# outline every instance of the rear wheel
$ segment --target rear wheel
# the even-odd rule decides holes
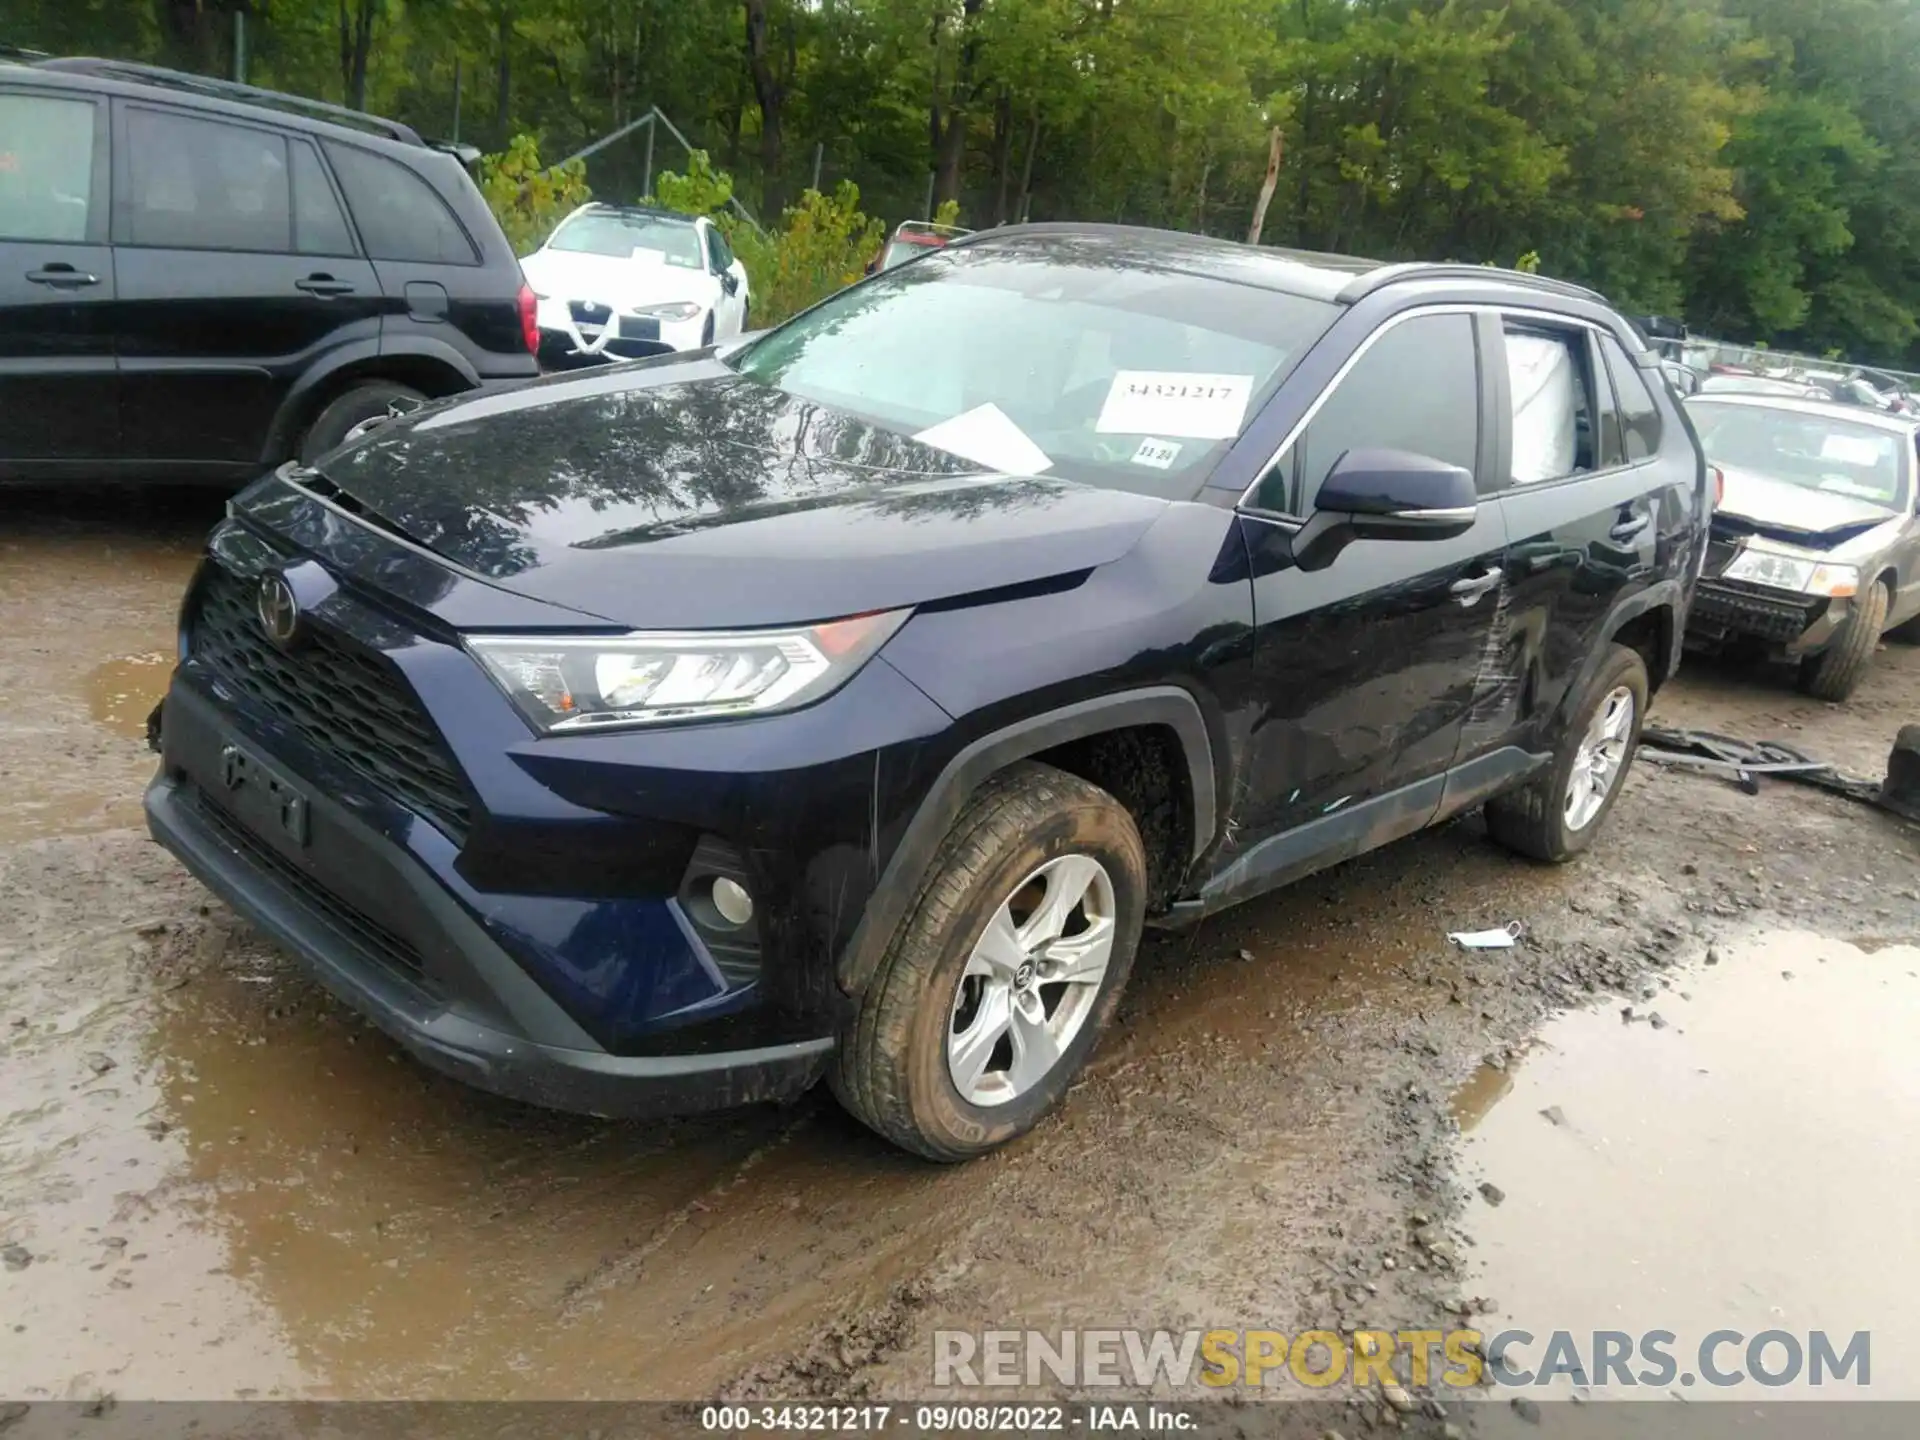
[[[1567,736],[1552,768],[1525,788],[1491,799],[1484,808],[1490,834],[1500,843],[1526,856],[1551,863],[1562,863],[1588,849],[1619,793],[1622,779],[1636,751],[1650,688],[1644,661],[1637,651],[1615,644],[1587,686],[1569,724]]]
[[[396,403],[408,405],[424,402],[425,396],[411,387],[388,381],[369,381],[352,386],[330,401],[316,416],[299,442],[295,454],[301,463],[309,465],[347,441],[355,429],[368,421],[385,417]]]
[[[958,1161],[982,1154],[1027,1131],[1060,1101],[1111,1018],[1131,967],[1145,913],[1145,856],[1132,816],[1109,793],[1064,772],[1030,762],[1013,767],[985,785],[955,823],[841,1039],[830,1081],[843,1106],[882,1136],[931,1160]]]
[[[1881,637],[1888,608],[1888,592],[1884,585],[1875,582],[1859,600],[1856,609],[1827,649],[1803,661],[1799,673],[1800,688],[1813,697],[1832,702],[1843,701],[1853,693],[1871,665]]]

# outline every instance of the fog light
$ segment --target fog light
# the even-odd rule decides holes
[[[754,907],[751,895],[743,886],[730,878],[720,877],[714,880],[711,890],[711,900],[715,910],[729,925],[744,926],[752,920]]]

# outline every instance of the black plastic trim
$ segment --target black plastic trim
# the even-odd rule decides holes
[[[1130,726],[1163,725],[1175,731],[1186,761],[1190,791],[1193,861],[1213,845],[1217,821],[1217,794],[1212,750],[1201,709],[1191,693],[1176,686],[1159,686],[1098,697],[1018,721],[969,743],[943,767],[890,859],[858,925],[837,966],[837,981],[848,995],[858,995],[872,975],[918,889],[918,881],[972,793],[991,776],[1012,763],[1069,742]]]

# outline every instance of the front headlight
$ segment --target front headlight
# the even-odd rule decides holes
[[[689,320],[699,315],[702,307],[697,304],[689,302],[676,302],[672,303],[636,308],[633,312],[636,316],[674,322]]]
[[[811,626],[734,632],[637,633],[621,636],[470,636],[465,644],[519,710],[537,729],[552,733],[785,711],[813,702],[839,689],[898,628],[909,612],[905,609],[869,614]]]
[[[1749,545],[1741,551],[1723,572],[1723,578],[1808,594],[1835,598],[1851,596],[1857,591],[1858,573],[1854,567],[1820,562]]]

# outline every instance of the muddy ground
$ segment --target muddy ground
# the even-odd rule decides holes
[[[1530,1328],[1873,1329],[1875,1394],[1920,1394],[1920,1237],[1902,1217],[1920,1179],[1920,831],[1830,795],[1776,783],[1755,798],[1717,780],[1639,766],[1595,851],[1558,871],[1516,862],[1467,819],[1355,862],[1145,950],[1114,1033],[1065,1113],[1007,1152],[961,1169],[930,1168],[887,1149],[820,1096],[794,1107],[649,1126],[584,1122],[497,1102],[421,1071],[313,986],[143,836],[137,799],[151,768],[140,724],[165,682],[177,596],[220,501],[204,494],[8,493],[0,512],[0,1260],[0,1398],[925,1396],[937,1328],[1445,1326],[1461,1314]],[[1920,719],[1920,650],[1892,646],[1851,705],[1826,707],[1769,678],[1695,664],[1657,700],[1656,720],[1788,742],[1876,777],[1897,727]],[[1466,954],[1444,935],[1516,920],[1527,928],[1516,950]]]

